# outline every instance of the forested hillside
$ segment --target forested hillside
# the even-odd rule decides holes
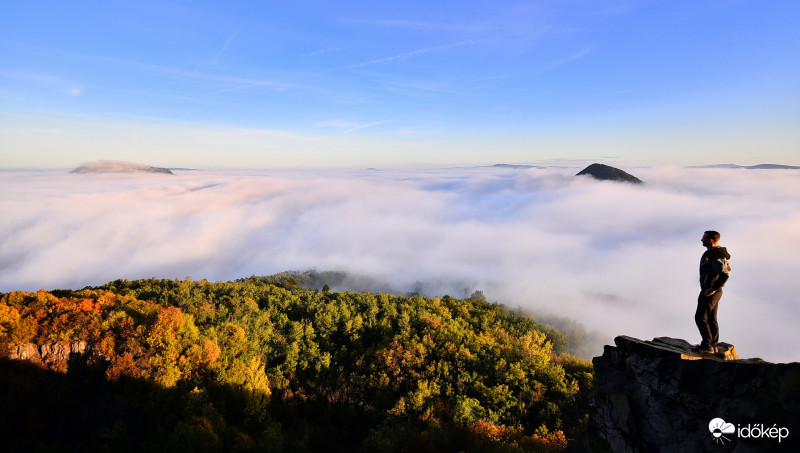
[[[0,354],[7,358],[26,344],[86,344],[71,354],[68,367],[5,358],[0,361],[0,443],[4,450],[85,451],[561,451],[585,432],[586,408],[581,395],[591,383],[591,364],[552,349],[557,332],[495,304],[478,299],[429,298],[363,293],[340,293],[299,288],[297,278],[289,274],[218,283],[186,280],[118,280],[95,289],[0,293]]]

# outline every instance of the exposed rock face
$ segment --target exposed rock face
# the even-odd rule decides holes
[[[734,347],[723,343],[723,353],[717,356],[695,354],[687,341],[664,337],[646,341],[620,335],[615,340],[616,347],[605,346],[603,356],[593,358],[597,392],[591,399],[590,427],[595,435],[605,441],[612,452],[734,452],[799,451],[800,443],[800,363],[774,364],[757,359],[739,360]]]
[[[136,172],[153,173],[174,174],[168,168],[156,167],[140,164],[126,162],[112,161],[99,161],[85,164],[84,164],[72,170],[71,173],[125,173]]]
[[[636,177],[620,169],[603,164],[593,163],[575,175],[577,176],[588,175],[599,180],[606,180],[638,184],[642,184],[644,182]]]
[[[6,344],[5,358],[18,360],[22,360],[45,366],[49,369],[66,373],[71,363],[77,360],[85,360],[86,356],[89,352],[85,341],[72,342],[74,343],[65,342],[49,343],[38,345],[31,343],[26,343],[21,345],[11,344]]]

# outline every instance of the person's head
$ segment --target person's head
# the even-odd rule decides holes
[[[709,231],[705,231],[701,240],[703,246],[708,247],[716,247],[719,242],[720,238],[720,233],[712,230],[707,230]]]

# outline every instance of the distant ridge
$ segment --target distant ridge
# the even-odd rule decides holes
[[[687,168],[719,168],[742,169],[800,169],[800,166],[793,166],[777,164],[761,164],[749,166],[745,166],[733,164],[713,164],[715,165],[695,166],[691,166]]]
[[[538,165],[520,164],[516,164],[499,163],[493,164],[490,168],[518,169],[537,169],[560,168],[572,168],[558,165]]]
[[[496,164],[492,165],[492,167],[497,168],[509,168],[513,169],[534,168],[541,168],[531,165],[513,164],[509,164],[499,163],[500,164]]]
[[[167,168],[155,167],[142,164],[116,161],[103,160],[84,164],[72,170],[71,173],[135,173],[139,172],[150,173],[154,173],[173,174],[171,170]]]
[[[637,184],[641,184],[644,182],[636,177],[620,169],[603,164],[593,163],[575,175],[577,176],[588,175],[599,180],[605,180]]]

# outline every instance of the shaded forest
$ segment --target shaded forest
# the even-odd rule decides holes
[[[455,299],[302,289],[297,275],[282,274],[270,277],[252,277],[231,282],[150,279],[134,281],[118,280],[93,289],[0,293],[0,448],[4,451],[250,451],[513,452],[562,451],[585,442],[587,408],[584,397],[592,383],[591,364],[563,352],[569,347],[558,331],[482,298]],[[44,352],[62,344],[69,353],[67,362],[40,355],[23,361],[13,356],[34,345]]]

